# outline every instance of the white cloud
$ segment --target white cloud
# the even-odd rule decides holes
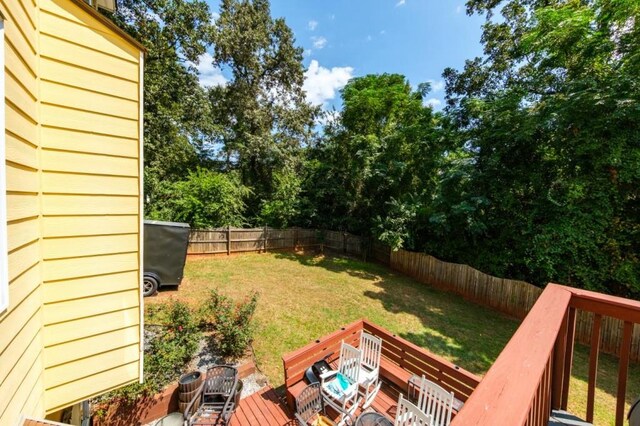
[[[442,104],[441,100],[440,100],[436,98],[430,98],[424,102],[424,104],[430,106],[435,109],[437,109]]]
[[[304,55],[307,56],[311,56],[312,52],[312,49],[305,49],[304,51]]]
[[[206,52],[199,57],[199,62],[195,65],[199,75],[200,85],[204,87],[207,86],[224,86],[228,80],[224,76],[219,68],[213,66],[212,61],[212,55]]]
[[[432,93],[436,93],[440,92],[445,88],[445,84],[443,80],[428,80],[428,84],[429,82],[431,86],[431,91]]]
[[[216,12],[212,12],[211,15],[211,23],[213,24],[219,19],[220,15],[220,14]]]
[[[308,22],[308,29],[312,31],[313,31],[317,28],[318,24],[318,22],[314,20],[312,20]]]
[[[330,110],[326,111],[323,111],[323,112],[317,120],[318,123],[322,125],[327,125],[331,123],[337,122],[340,116],[340,112],[335,110]]]
[[[368,35],[366,40],[368,41],[372,41],[372,36],[370,35]]]
[[[458,5],[456,8],[456,13],[458,14],[462,13],[463,9],[463,6],[462,5]]]
[[[380,35],[385,35],[386,34],[386,30],[381,30],[380,33]]]
[[[396,3],[396,7],[404,6],[406,4],[406,0],[400,0]]]
[[[319,36],[321,37],[312,37],[313,44],[314,48],[319,49],[323,49],[326,45],[327,43],[327,39],[323,37]]]
[[[307,100],[314,105],[325,105],[327,101],[334,99],[338,90],[342,89],[353,76],[353,67],[334,67],[330,69],[320,66],[317,60],[312,60],[309,67],[305,73],[305,79],[303,89],[306,93]]]

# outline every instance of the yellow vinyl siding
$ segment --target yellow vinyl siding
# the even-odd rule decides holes
[[[63,385],[47,389],[47,404],[51,407],[51,411],[55,411],[69,405],[69,399],[70,395],[81,395],[89,389],[97,389],[87,396],[92,397],[114,388],[113,383],[129,383],[133,382],[132,377],[137,377],[138,373],[138,361],[136,361],[111,369],[102,371],[85,378],[72,381]],[[71,403],[80,402],[86,398],[79,398]]]
[[[139,281],[139,99],[139,52],[120,37],[67,0],[42,0],[40,22],[41,83],[40,94],[42,197],[42,271],[44,303],[43,312],[45,356],[45,409],[50,412],[68,404],[103,392],[139,379],[139,336],[133,339],[130,332],[109,337],[114,331],[139,329],[140,316]],[[126,357],[121,357],[121,348],[128,348]],[[132,348],[137,348],[138,356],[132,356]],[[101,339],[110,339],[102,344],[96,344]]]
[[[26,407],[35,408],[44,401],[42,323],[41,310],[42,304],[39,236],[39,192],[37,138],[38,109],[36,105],[37,83],[36,73],[37,69],[37,32],[34,24],[37,11],[31,0],[0,0],[0,10],[5,17],[4,26],[4,91],[5,113],[4,121],[7,189],[8,251],[9,263],[9,309],[0,315],[0,398],[0,425],[13,424]]]
[[[49,194],[43,201],[43,213],[46,215],[64,215],[75,214],[88,215],[111,214],[117,214],[121,215],[138,213],[139,203],[137,196],[121,196],[99,195],[69,195]]]
[[[68,129],[61,129],[42,126],[42,147],[47,148],[66,150],[70,151],[121,156],[137,158],[138,154],[138,140],[119,138],[108,135],[89,134]],[[81,137],[77,134],[82,133]]]
[[[0,0],[0,11],[4,17],[4,62],[5,130],[9,282],[9,308],[0,314],[0,381],[0,426],[16,424],[21,415],[38,417],[139,379],[140,369],[140,162],[140,49],[71,0]]]
[[[69,300],[69,294],[73,294],[77,298],[84,298],[101,294],[115,293],[127,290],[138,290],[137,275],[136,271],[131,271],[105,275],[80,278],[50,283],[46,283],[43,287],[43,294],[45,299],[51,303]]]
[[[105,352],[124,346],[138,344],[139,338],[139,330],[136,323],[134,325],[121,329],[91,336],[86,338],[52,346],[47,349],[47,354],[45,366],[48,370],[53,371],[53,367],[64,364],[73,363],[79,359],[83,359],[81,355],[85,349],[86,346],[90,346],[96,355]],[[52,382],[57,381],[53,377]]]

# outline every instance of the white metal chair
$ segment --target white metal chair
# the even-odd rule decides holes
[[[419,390],[417,406],[421,411],[428,415],[432,416],[433,422],[433,426],[449,426],[452,415],[454,399],[454,393],[446,390],[437,384],[429,380],[422,376],[422,380],[419,383]]]
[[[400,394],[398,402],[394,426],[434,426],[433,417],[423,412],[415,405],[408,400],[404,398],[402,394]]]
[[[353,423],[355,413],[360,401],[358,392],[360,371],[361,367],[361,352],[356,348],[343,342],[341,346],[338,371],[332,370],[320,375],[321,383],[322,395],[326,405],[330,406],[340,414],[337,425],[344,425],[347,420]]]
[[[370,406],[379,391],[381,384],[379,380],[380,361],[382,344],[382,339],[362,331],[360,338],[359,350],[361,351],[361,366],[359,378],[360,393],[363,397],[363,410]]]

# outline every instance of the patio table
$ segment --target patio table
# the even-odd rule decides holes
[[[368,412],[362,414],[356,419],[355,426],[393,426],[393,423],[387,418],[383,415],[379,413],[375,412]]]

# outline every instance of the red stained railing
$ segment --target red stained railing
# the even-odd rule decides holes
[[[593,314],[587,395],[586,421],[592,422],[593,418],[601,326],[603,317],[610,317],[623,321],[623,335],[620,351],[616,415],[616,426],[622,426],[624,419],[625,396],[632,336],[634,324],[640,324],[640,302],[567,287],[554,284],[549,284],[501,354],[453,421],[451,426],[494,425],[546,426],[552,409],[566,410],[567,406],[575,337],[576,315],[578,310]]]

